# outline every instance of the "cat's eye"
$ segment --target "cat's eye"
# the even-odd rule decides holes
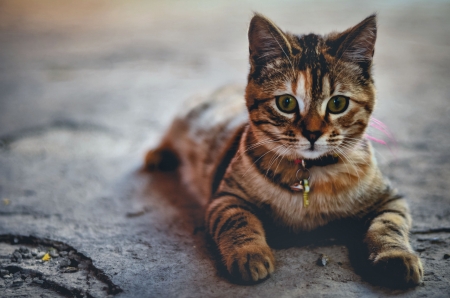
[[[332,97],[328,102],[327,107],[327,109],[328,111],[333,114],[338,114],[343,112],[348,108],[349,102],[349,98],[341,95],[340,95]]]
[[[289,95],[283,95],[276,97],[276,104],[279,110],[286,113],[294,113],[297,107],[297,101],[293,96]]]

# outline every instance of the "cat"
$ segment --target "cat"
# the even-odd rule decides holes
[[[265,225],[289,230],[295,233],[314,230],[337,220],[350,218],[365,228],[362,242],[366,248],[369,271],[379,272],[380,277],[400,285],[417,285],[423,280],[423,268],[420,260],[411,247],[408,237],[412,219],[406,201],[391,188],[380,172],[370,142],[364,135],[375,104],[375,90],[372,75],[372,64],[377,30],[376,15],[371,15],[355,26],[340,33],[335,32],[324,36],[314,34],[296,35],[285,32],[262,14],[254,14],[248,30],[250,68],[246,90],[237,86],[227,86],[206,97],[193,99],[184,106],[157,148],[149,151],[145,158],[145,168],[152,170],[173,170],[179,166],[183,181],[197,197],[209,200],[205,215],[206,230],[216,246],[224,266],[230,275],[242,281],[255,282],[268,278],[275,270],[274,254],[267,243]]]

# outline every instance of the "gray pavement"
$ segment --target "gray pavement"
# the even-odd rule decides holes
[[[0,296],[26,295],[47,297],[58,296],[183,297],[374,297],[395,295],[401,297],[446,297],[450,291],[450,185],[450,21],[450,3],[445,1],[221,1],[130,1],[126,2],[56,1],[0,1],[0,266],[7,269],[9,278],[0,278]],[[188,96],[209,91],[228,83],[245,83],[248,68],[246,30],[253,10],[266,14],[282,27],[296,33],[325,33],[350,27],[371,13],[379,12],[379,27],[375,58],[375,76],[379,101],[374,115],[389,126],[397,142],[388,142],[394,153],[386,146],[376,145],[379,162],[384,172],[409,199],[414,220],[411,237],[414,249],[421,255],[425,269],[425,284],[409,290],[392,290],[372,285],[355,273],[345,246],[335,241],[276,250],[277,270],[268,281],[252,286],[233,285],[218,269],[202,229],[202,209],[205,204],[188,195],[176,175],[139,172],[144,151],[156,144],[176,111]],[[61,254],[47,262],[27,258],[25,251],[21,263],[11,262],[10,255],[21,247],[45,251],[52,246]],[[322,252],[330,257],[329,265],[320,268],[315,262]],[[78,261],[63,265],[66,253]],[[371,135],[382,137],[375,129]]]

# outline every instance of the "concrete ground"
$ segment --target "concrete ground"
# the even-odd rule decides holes
[[[22,295],[48,297],[58,296],[179,297],[374,297],[394,295],[400,297],[446,297],[450,291],[450,184],[450,21],[450,3],[443,1],[215,1],[2,1],[0,5],[0,268],[0,297]],[[143,173],[139,170],[145,150],[155,145],[184,99],[198,92],[207,92],[228,83],[245,83],[248,68],[246,30],[253,10],[270,17],[282,27],[296,33],[325,33],[350,27],[371,13],[379,12],[379,27],[375,58],[375,77],[379,99],[375,116],[389,126],[396,138],[385,146],[377,145],[379,162],[384,172],[409,200],[414,220],[411,236],[413,246],[424,262],[425,278],[423,285],[407,290],[393,290],[372,285],[355,272],[348,258],[348,249],[334,239],[275,251],[277,272],[263,283],[251,286],[234,285],[218,270],[202,229],[202,203],[187,195],[176,175]],[[44,263],[33,255],[52,249],[54,258]],[[326,267],[317,266],[316,261],[323,252],[331,259]],[[382,134],[373,129],[372,135],[382,138]]]

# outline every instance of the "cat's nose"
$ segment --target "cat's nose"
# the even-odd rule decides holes
[[[317,140],[322,134],[323,133],[319,130],[315,131],[303,130],[303,135],[310,141],[311,145],[315,145],[314,144]]]

